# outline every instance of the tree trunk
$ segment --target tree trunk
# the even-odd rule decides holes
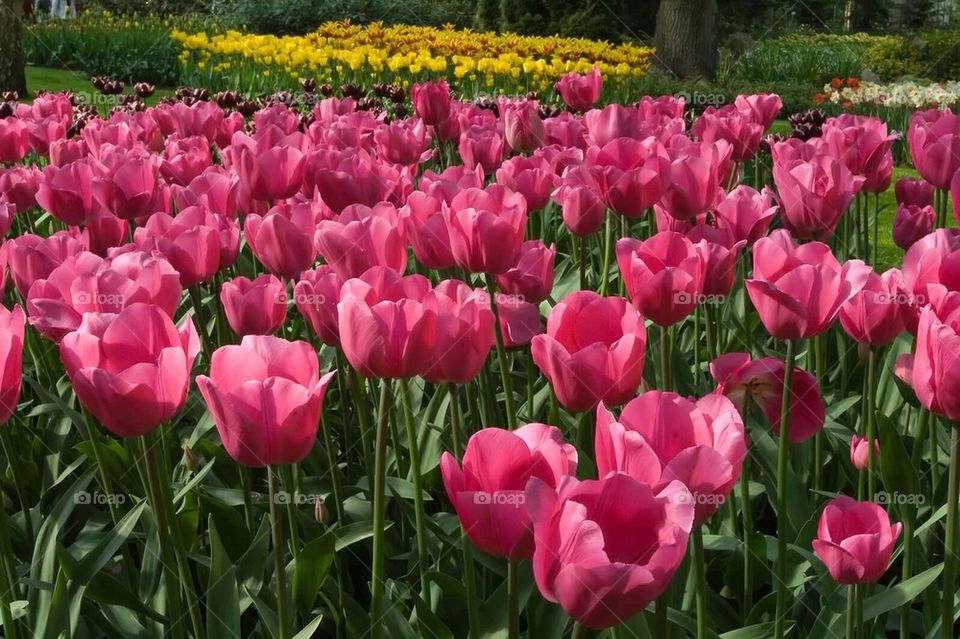
[[[21,34],[21,0],[0,0],[0,90],[9,91],[17,91],[21,97],[25,97],[27,92]]]
[[[656,61],[657,67],[680,78],[713,80],[715,76],[717,64],[717,0],[661,0],[655,33]]]

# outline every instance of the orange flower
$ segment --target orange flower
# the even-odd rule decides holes
[[[843,82],[839,77],[835,77],[830,81],[830,86],[835,89],[839,89],[843,86]]]

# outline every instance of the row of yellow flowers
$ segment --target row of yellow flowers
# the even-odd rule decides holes
[[[579,38],[541,37],[405,25],[358,25],[344,21],[325,23],[312,33],[300,36],[257,35],[231,30],[221,33],[172,31],[172,37],[182,45],[181,59],[186,75],[195,74],[208,83],[240,83],[237,88],[255,90],[283,86],[283,79],[294,81],[300,77],[312,77],[320,81],[388,81],[405,83],[425,77],[445,77],[464,89],[471,85],[504,91],[546,89],[567,71],[586,73],[595,63],[612,86],[645,76],[651,64],[653,49],[626,43],[619,45]]]

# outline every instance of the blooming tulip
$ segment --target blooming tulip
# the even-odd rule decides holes
[[[528,211],[533,212],[544,208],[549,201],[551,193],[560,181],[551,163],[545,154],[535,153],[530,156],[516,156],[505,161],[496,171],[496,181],[513,191],[521,193],[526,199]]]
[[[407,244],[397,211],[392,204],[383,202],[371,208],[363,205],[352,205],[344,209],[336,220],[322,220],[317,226],[315,241],[319,254],[334,268],[339,276],[344,280],[360,276],[372,266],[386,266],[398,272],[405,271],[407,256]]]
[[[286,293],[284,281],[270,274],[263,274],[252,280],[241,275],[222,284],[219,297],[228,322],[235,333],[241,336],[252,335],[267,335],[276,331],[283,323],[286,317]]]
[[[539,240],[528,240],[521,245],[520,253],[517,263],[504,273],[497,275],[496,280],[498,288],[506,294],[515,295],[531,303],[538,303],[548,298],[553,288],[554,274],[554,263],[556,252],[555,244],[548,247]]]
[[[743,162],[753,157],[758,150],[763,133],[766,128],[763,123],[757,121],[752,114],[745,114],[735,105],[729,105],[718,109],[709,105],[693,124],[691,131],[701,142],[712,143],[723,141],[731,145],[732,157],[735,162]]]
[[[907,135],[911,157],[914,165],[923,179],[940,189],[949,189],[951,181],[960,168],[960,115],[955,114],[950,110],[931,109],[926,111],[916,111],[911,116]]]
[[[895,244],[905,251],[922,238],[928,235],[933,229],[936,213],[931,205],[922,206],[905,204],[900,204],[897,208],[893,221],[892,236]]]
[[[317,214],[312,202],[303,202],[295,204],[282,203],[272,208],[263,216],[252,214],[246,217],[244,225],[244,236],[254,254],[267,270],[281,277],[294,278],[314,264],[317,253],[313,236],[317,220]]]
[[[726,179],[724,172],[731,156],[732,147],[721,139],[715,143],[698,143],[669,149],[671,161],[670,168],[670,181],[664,191],[659,203],[672,217],[682,220],[688,220],[716,207],[723,198],[722,182]]]
[[[516,264],[520,254],[526,222],[526,204],[523,196],[497,184],[492,184],[484,189],[470,188],[458,193],[448,205],[444,205],[443,213],[450,239],[451,252],[458,266],[470,272],[503,273]]]
[[[436,314],[436,338],[432,345],[433,354],[421,376],[427,381],[434,383],[448,382],[462,384],[469,382],[478,375],[494,343],[494,317],[485,292],[475,290],[459,280],[445,280],[424,298],[424,307]]]
[[[20,392],[22,380],[22,357],[24,341],[25,318],[24,313],[19,305],[15,305],[12,310],[0,306],[0,424],[6,422],[11,416],[16,408]]]
[[[394,121],[375,130],[374,136],[380,156],[393,163],[403,165],[416,165],[429,159],[433,155],[430,150],[431,138],[427,125],[420,119],[415,118],[406,120]]]
[[[188,316],[177,328],[166,312],[153,305],[138,303],[126,307],[117,314],[103,313],[86,313],[78,329],[66,335],[60,343],[60,354],[67,374],[79,400],[106,428],[119,437],[133,437],[145,434],[174,415],[186,399],[190,369],[199,350],[199,341],[194,325]]]
[[[895,543],[901,532],[902,527],[900,523],[891,524],[889,517],[882,507],[875,503],[866,501],[858,502],[844,494],[829,501],[823,509],[818,523],[817,536],[812,542],[813,550],[827,568],[832,578],[839,584],[860,584],[875,581],[885,573],[889,565]]]
[[[893,162],[891,147],[899,135],[889,134],[886,123],[877,118],[852,114],[843,114],[836,117],[830,118],[824,123],[822,137],[826,147],[833,155],[843,161],[853,174],[865,177],[864,192],[877,193],[888,190],[892,174]]]
[[[841,217],[856,194],[864,184],[865,177],[853,175],[844,163],[828,155],[817,155],[807,161],[795,160],[785,164],[774,161],[773,172],[782,210],[784,226],[800,239],[825,239],[832,235]]]
[[[632,304],[620,297],[603,297],[591,291],[584,290],[571,293],[552,309],[548,316],[546,333],[532,338],[531,354],[535,363],[550,382],[559,402],[571,411],[589,411],[600,402],[612,405],[622,404],[632,397],[640,383],[644,365],[646,334],[642,316]]]
[[[234,460],[247,467],[297,463],[307,456],[315,442],[325,391],[335,371],[319,376],[317,354],[307,342],[289,341],[277,337],[247,335],[239,345],[230,345],[219,348],[212,354],[210,376],[197,376],[197,384],[214,420],[225,449]]]
[[[845,332],[855,341],[873,346],[881,346],[890,342],[904,330],[903,307],[904,287],[902,274],[899,269],[892,268],[880,275],[872,271],[869,272],[864,288],[842,305],[839,315],[840,322]]]
[[[94,198],[93,183],[95,174],[93,160],[87,158],[70,163],[63,167],[49,166],[45,167],[36,194],[36,202],[45,210],[58,219],[67,224],[81,226],[92,219],[99,205]]]
[[[87,249],[87,237],[66,231],[59,231],[47,237],[43,237],[29,233],[11,239],[3,244],[7,249],[7,260],[11,275],[17,290],[22,296],[26,296],[31,285],[37,280],[47,278],[53,270],[71,256],[76,255]]]
[[[156,250],[163,254],[178,272],[182,286],[188,288],[202,281],[209,281],[220,268],[220,259],[219,222],[215,214],[199,206],[194,206],[181,211],[174,217],[161,211],[151,216],[144,227],[137,228],[134,234],[134,242],[141,250],[148,251]]]
[[[921,178],[914,178],[904,177],[897,180],[895,184],[895,197],[898,205],[911,205],[921,207],[932,206],[934,197],[934,189],[933,185]]]
[[[587,162],[600,168],[599,180],[600,190],[608,207],[627,217],[636,218],[662,197],[671,180],[671,167],[670,158],[663,146],[652,138],[641,141],[625,138],[618,138],[601,147],[591,147],[588,151]]]
[[[314,269],[302,272],[299,280],[294,287],[294,301],[298,309],[314,331],[322,343],[336,347],[340,347],[337,306],[343,281],[329,265],[321,265]]]
[[[762,125],[764,130],[768,129],[772,125],[783,106],[780,96],[776,94],[754,94],[750,95],[739,95],[735,98],[734,105],[743,113],[750,116],[754,121]]]
[[[143,151],[113,152],[101,154],[100,162],[105,168],[93,179],[92,186],[93,196],[102,208],[125,220],[140,218],[160,209],[161,193],[158,189],[158,170],[161,163],[158,157]]]
[[[601,169],[597,167],[580,166],[567,170],[564,174],[560,186],[551,196],[560,205],[563,222],[571,233],[580,237],[591,235],[599,229],[603,222],[606,207],[601,198],[599,181]]]
[[[542,482],[548,490],[557,487],[563,478],[574,473],[577,465],[577,450],[564,441],[559,428],[532,422],[512,431],[490,427],[482,429],[470,436],[461,464],[447,451],[440,459],[441,474],[448,497],[457,513],[465,533],[476,546],[487,553],[512,560],[528,559],[533,555],[534,539],[531,521],[526,512],[524,490],[532,477]]]
[[[595,64],[589,73],[582,75],[573,72],[565,73],[555,85],[555,89],[560,95],[566,105],[576,111],[585,111],[593,106],[599,99],[603,84],[601,73]]]

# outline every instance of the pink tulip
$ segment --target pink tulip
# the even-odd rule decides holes
[[[904,318],[907,330],[915,336],[920,312],[930,301],[930,285],[941,285],[949,290],[960,290],[960,229],[950,229],[938,229],[920,238],[906,252],[903,260],[902,271],[905,297]]]
[[[475,167],[471,169],[463,165],[450,165],[438,174],[431,170],[424,170],[420,178],[419,185],[420,191],[440,201],[449,203],[457,193],[468,188],[483,188],[485,184],[482,167]],[[416,194],[412,192],[411,197]]]
[[[48,166],[43,169],[43,174],[36,193],[36,201],[42,208],[61,221],[69,225],[82,226],[93,218],[99,205],[93,195],[93,185],[95,174],[94,161],[88,158],[70,163],[63,167]]]
[[[779,358],[767,357],[751,360],[749,353],[730,352],[721,356],[710,363],[710,371],[717,384],[716,392],[722,393],[732,400],[740,412],[744,414],[746,400],[750,399],[758,405],[771,424],[775,434],[779,435],[779,429],[784,387],[785,362]],[[819,387],[815,377],[796,366],[793,371],[790,407],[789,440],[794,443],[802,442],[816,434],[824,426],[825,410]]]
[[[640,112],[644,120],[657,122],[667,120],[673,120],[682,118],[685,110],[685,98],[666,95],[656,97],[646,96],[642,96],[635,105]]]
[[[219,269],[220,261],[219,222],[215,214],[199,206],[183,209],[174,217],[162,212],[152,215],[145,226],[135,229],[134,242],[142,251],[159,251],[179,273],[181,283],[186,289],[202,281],[209,281]]]
[[[601,148],[589,148],[587,162],[601,168],[600,185],[604,200],[608,207],[627,217],[636,218],[661,198],[672,179],[670,157],[663,146],[653,138],[642,141],[625,138],[620,138],[610,142]]]
[[[870,450],[867,439],[854,434],[851,438],[850,445],[850,460],[854,467],[861,471],[869,469],[869,460],[868,458]],[[873,439],[873,455],[874,463],[878,463],[880,453],[879,444],[879,440]]]
[[[232,219],[236,218],[238,211],[238,199],[239,181],[235,175],[225,170],[220,166],[216,165],[209,167],[183,187],[173,186],[173,199],[178,210],[182,210],[191,206],[201,205],[221,216]]]
[[[0,193],[4,194],[8,201],[15,205],[17,212],[22,212],[37,206],[36,195],[40,182],[43,178],[43,173],[34,167],[17,166],[7,169],[0,168]]]
[[[415,112],[427,125],[436,126],[443,122],[449,114],[451,99],[449,87],[444,79],[436,81],[416,83],[411,86],[410,91],[411,101]]]
[[[22,368],[22,359],[24,340],[25,318],[23,310],[19,305],[15,305],[12,310],[0,306],[0,425],[8,420],[16,409],[20,393],[23,373]]]
[[[496,171],[496,182],[515,192],[521,193],[526,200],[528,211],[533,212],[543,209],[549,201],[551,193],[560,181],[550,162],[544,154],[536,153],[530,156],[516,156],[505,161]]]
[[[601,198],[599,181],[602,168],[583,165],[566,170],[564,174],[559,188],[553,192],[552,197],[560,206],[564,223],[571,233],[580,237],[586,237],[596,232],[603,223],[606,206]]]
[[[951,181],[960,168],[960,115],[955,114],[949,109],[932,109],[925,111],[916,111],[911,116],[907,136],[912,160],[921,177],[939,189],[949,189]]]
[[[748,185],[738,185],[716,206],[717,226],[730,230],[737,241],[744,240],[751,246],[767,233],[767,229],[776,212],[777,206],[771,204],[773,195],[769,189],[765,188],[760,193]]]
[[[567,409],[577,412],[591,410],[600,402],[612,405],[623,404],[634,395],[642,377],[646,344],[646,334],[642,316],[627,300],[619,297],[602,297],[590,290],[571,293],[552,309],[548,316],[546,333],[532,338],[531,351],[534,362],[549,381],[558,400]]]
[[[150,214],[161,208],[158,186],[158,170],[161,163],[160,158],[145,151],[136,151],[120,152],[101,153],[100,162],[104,167],[94,179],[92,185],[94,198],[101,207],[118,217],[127,220],[139,218]]]
[[[960,171],[954,177],[951,186],[951,193],[954,218],[960,222]]]
[[[448,451],[441,456],[440,467],[444,485],[449,499],[457,513],[464,531],[472,542],[484,552],[513,560],[530,559],[534,552],[533,527],[525,507],[525,488],[534,477],[550,491],[558,486],[563,479],[577,471],[577,450],[565,442],[559,428],[532,422],[512,431],[491,427],[483,428],[470,437],[462,461],[462,467]]]
[[[379,161],[365,151],[352,149],[344,150],[333,150],[317,149],[309,154],[303,185],[303,193],[312,196],[316,191],[326,205],[336,214],[352,204],[362,204],[371,207],[382,201],[387,201],[399,207],[412,190],[413,166],[401,167]]]
[[[322,343],[339,348],[340,344],[337,305],[343,282],[331,266],[321,265],[312,270],[302,271],[299,280],[294,287],[294,301],[298,309],[314,331]]]
[[[922,206],[905,204],[900,204],[897,208],[893,221],[892,236],[895,244],[906,251],[918,241],[929,234],[933,229],[936,213],[931,205]]]
[[[101,256],[106,256],[110,249],[121,246],[129,240],[130,230],[130,223],[126,220],[117,217],[112,213],[106,210],[99,210],[83,229],[87,237],[90,251]]]
[[[63,263],[68,257],[76,255],[87,249],[87,237],[66,231],[59,231],[47,237],[43,237],[32,234],[26,234],[11,239],[3,244],[7,249],[7,259],[12,278],[17,290],[24,297],[34,281],[48,277],[56,267]]]
[[[584,114],[582,119],[587,129],[587,139],[593,146],[602,147],[619,138],[629,138],[639,141],[651,136],[651,127],[640,110],[634,107],[630,107],[615,103],[607,105],[601,109],[593,109]]]
[[[219,296],[227,320],[232,330],[239,336],[272,334],[282,325],[286,317],[287,301],[285,282],[270,274],[263,274],[252,280],[243,276],[239,276],[223,283]]]
[[[189,373],[199,349],[199,340],[192,321],[187,317],[178,328],[164,311],[154,305],[135,303],[116,313],[86,313],[77,330],[66,335],[60,343],[60,354],[67,374],[79,400],[106,428],[119,437],[133,437],[145,434],[161,423],[173,417],[186,398],[190,379]]]
[[[858,342],[876,346],[886,345],[904,331],[904,324],[902,307],[904,303],[904,284],[902,274],[899,269],[893,268],[880,275],[873,271],[869,272],[864,288],[849,300],[841,307],[839,316],[841,325],[848,336]]]
[[[406,204],[399,212],[403,225],[404,232],[410,240],[417,262],[430,269],[445,269],[455,266],[455,261],[450,246],[450,238],[442,212],[442,201],[422,191],[416,191],[407,198]]]
[[[464,384],[475,378],[480,372],[494,343],[494,319],[486,292],[474,290],[460,280],[445,280],[424,298],[424,306],[436,314],[436,339],[434,343],[432,356],[421,376],[428,382],[437,383],[447,382]]]
[[[544,323],[537,306],[515,296],[498,294],[497,300],[499,320],[499,324],[504,340],[505,349],[514,349],[525,348],[530,345],[534,337],[545,332]]]
[[[389,268],[377,266],[370,269],[360,277],[346,281],[341,291],[338,306],[338,319],[342,349],[347,359],[354,368],[367,377],[388,378],[406,378],[418,375],[429,368],[436,341],[437,313],[424,301],[431,291],[429,280],[420,275],[402,276]]]
[[[372,266],[385,266],[401,273],[405,270],[407,257],[407,245],[397,210],[393,205],[383,202],[371,208],[363,205],[353,205],[344,209],[336,220],[321,221],[317,226],[315,241],[319,254],[334,268],[339,276],[345,280],[361,275]]]
[[[213,161],[208,140],[200,135],[187,138],[172,137],[166,140],[162,161],[159,167],[159,172],[168,182],[182,186],[186,186],[203,173],[208,168],[213,165]]]
[[[898,135],[888,133],[887,125],[877,118],[852,114],[843,114],[828,119],[823,126],[822,140],[830,153],[844,162],[851,172],[866,178],[863,190],[867,192],[878,193],[888,189],[891,181],[893,164],[891,148]]]
[[[310,202],[301,202],[292,204],[284,202],[275,206],[262,216],[254,214],[246,216],[244,227],[244,236],[253,253],[269,272],[285,278],[294,278],[314,264],[317,253],[314,236],[318,215],[314,204]]]
[[[539,240],[528,240],[521,245],[519,258],[516,264],[505,272],[496,276],[497,285],[500,290],[509,295],[513,295],[532,303],[539,303],[548,298],[553,288],[554,274],[554,264],[556,252],[555,244],[548,247]]]
[[[723,141],[731,146],[732,157],[735,162],[743,162],[753,157],[758,150],[763,133],[766,128],[762,123],[756,121],[752,114],[744,114],[734,104],[718,109],[709,105],[697,119],[690,130],[701,142],[712,143]]]
[[[51,143],[49,149],[50,164],[55,166],[60,167],[85,157],[90,153],[85,141],[82,137],[76,137],[57,140]]]
[[[601,629],[624,623],[663,593],[686,553],[687,542],[694,520],[694,500],[689,490],[679,481],[673,481],[657,493],[648,485],[625,474],[615,473],[600,480],[578,481],[572,477],[564,478],[557,489],[536,478],[531,479],[525,491],[527,509],[531,516],[536,543],[533,559],[534,577],[541,595],[549,601],[559,603],[566,613],[587,627]]]
[[[764,131],[772,125],[782,108],[782,101],[779,95],[775,94],[754,94],[752,95],[738,95],[735,99],[734,104],[740,112],[750,116],[753,120],[763,126]]]
[[[826,330],[836,318],[842,305],[855,296],[866,284],[870,269],[861,260],[851,260],[841,265],[836,259],[827,245],[817,242],[797,246],[788,232],[781,229],[754,244],[753,278],[746,281],[746,289],[768,333],[778,339],[800,339],[814,336]]]
[[[35,120],[27,124],[26,137],[28,147],[38,155],[43,156],[48,155],[51,144],[66,138],[67,132],[71,125],[70,116],[64,117],[53,115]]]
[[[586,138],[587,131],[586,126],[581,118],[573,116],[570,112],[563,112],[554,117],[544,120],[544,144],[551,145],[558,145],[565,148],[571,148],[586,149],[588,145]]]
[[[27,124],[19,118],[10,116],[0,119],[0,163],[17,163],[21,161],[28,151],[27,132]]]
[[[12,225],[17,211],[16,205],[8,200],[5,194],[0,194],[0,236],[5,235]]]
[[[458,151],[465,166],[472,168],[480,166],[486,175],[492,174],[500,165],[506,154],[507,143],[502,131],[495,124],[485,126],[475,125],[463,130],[458,143]]]
[[[427,126],[422,119],[413,118],[405,120],[394,121],[376,130],[374,137],[381,157],[396,164],[405,165],[416,165],[429,159],[433,155],[430,150],[431,136]]]
[[[304,155],[300,150],[292,146],[275,146],[263,149],[253,147],[241,146],[238,152],[237,172],[241,183],[249,192],[253,199],[266,201],[281,200],[292,196],[302,187],[306,163]]]
[[[589,73],[583,75],[573,72],[565,73],[555,85],[555,89],[560,95],[565,104],[570,108],[576,111],[585,111],[591,108],[599,99],[602,90],[603,80],[599,69],[595,64]]]
[[[676,479],[684,483],[694,496],[695,513],[694,526],[703,523],[719,509],[739,478],[746,449],[743,420],[733,403],[721,393],[711,393],[695,403],[672,392],[647,391],[625,405],[619,419],[601,403],[597,408],[595,442],[596,459],[598,475],[604,477],[613,472],[625,473],[649,485],[657,492]]]
[[[539,114],[537,102],[532,100],[510,100],[501,98],[497,101],[506,141],[513,150],[519,153],[528,153],[541,146],[545,136],[543,122]]]
[[[59,342],[63,336],[79,327],[85,313],[118,313],[124,308],[135,303],[144,303],[156,306],[172,318],[176,311],[182,291],[179,275],[164,258],[139,251],[132,251],[104,259],[90,252],[84,252],[68,257],[45,278],[34,280],[26,296],[26,304],[30,322],[39,332],[52,341]]]
[[[953,421],[960,420],[960,330],[960,293],[949,291],[940,285],[932,284],[927,287],[931,302],[920,312],[915,349],[913,355],[904,355],[898,364],[908,371],[907,379],[921,404],[928,409]]]
[[[737,257],[740,251],[746,244],[745,240],[735,241],[733,233],[725,228],[718,228],[705,224],[698,224],[685,234],[698,248],[703,264],[703,278],[702,296],[713,297],[715,302],[722,302],[732,289],[736,276]]]
[[[449,234],[452,255],[458,266],[470,272],[496,274],[505,272],[515,264],[519,258],[527,218],[525,201],[523,196],[497,184],[493,184],[483,189],[470,188],[458,193],[449,204],[443,206],[443,215]]]
[[[687,220],[713,209],[721,202],[724,195],[725,168],[730,162],[732,147],[722,140],[715,143],[696,143],[670,149],[670,180],[659,203],[671,216],[680,220]]]
[[[634,238],[621,238],[616,245],[616,254],[621,276],[633,302],[644,316],[660,326],[668,326],[676,323],[691,313],[698,303],[703,290],[704,278],[703,252],[706,248],[704,243],[695,244],[682,234],[667,231],[658,233],[643,242]]]
[[[921,178],[914,178],[904,177],[898,179],[895,184],[895,195],[898,205],[912,205],[920,207],[933,206],[934,190],[934,186],[928,182]]]
[[[197,384],[214,421],[225,449],[237,463],[249,467],[297,463],[308,455],[316,439],[325,391],[335,371],[319,376],[317,354],[307,342],[285,340],[277,337],[247,335],[239,345],[230,345],[219,348],[212,354],[210,376],[197,376]]]
[[[774,163],[773,174],[781,203],[784,226],[800,239],[826,239],[832,235],[841,217],[856,194],[864,184],[865,178],[853,175],[843,162],[827,155],[818,155],[808,161],[796,160],[786,164]]]
[[[812,543],[813,550],[825,565],[834,581],[840,584],[859,584],[873,582],[880,578],[888,568],[896,541],[900,535],[902,527],[900,523],[891,524],[889,517],[882,507],[870,501],[858,502],[844,494],[829,501],[825,506],[818,522],[817,536]]]

